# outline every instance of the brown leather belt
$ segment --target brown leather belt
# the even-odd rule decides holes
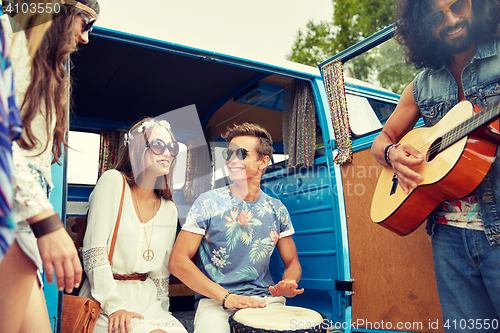
[[[113,273],[113,278],[116,280],[134,280],[145,281],[148,277],[148,273],[144,273],[124,274],[117,274]]]

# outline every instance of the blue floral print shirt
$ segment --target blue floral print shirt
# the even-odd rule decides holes
[[[188,214],[183,230],[194,233],[204,235],[199,247],[198,268],[208,277],[228,290],[240,295],[270,295],[268,287],[274,285],[269,269],[270,258],[280,238],[292,235],[294,231],[288,211],[281,201],[261,192],[258,200],[251,202],[241,200],[233,196],[227,186],[204,193],[195,201]],[[196,294],[196,299],[201,299],[204,295]]]

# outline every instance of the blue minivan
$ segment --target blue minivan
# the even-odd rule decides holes
[[[342,332],[400,331],[423,332],[442,331],[441,314],[434,278],[430,243],[421,228],[407,237],[400,237],[374,224],[369,215],[372,196],[381,167],[376,163],[370,152],[371,143],[397,104],[400,96],[373,83],[344,76],[345,86],[336,84],[342,93],[337,101],[346,101],[347,112],[338,112],[329,87],[325,88],[325,68],[335,63],[348,66],[349,60],[392,38],[393,26],[325,61],[316,68],[290,62],[278,64],[263,63],[96,27],[91,42],[74,55],[71,73],[74,82],[69,139],[70,149],[62,165],[53,165],[55,189],[50,198],[67,222],[67,230],[71,233],[72,218],[86,214],[88,197],[99,174],[108,166],[102,163],[103,138],[124,129],[145,116],[156,116],[188,106],[197,111],[194,118],[185,120],[198,124],[205,136],[211,160],[203,165],[209,180],[208,188],[224,187],[229,181],[218,153],[223,145],[220,135],[229,124],[247,121],[260,124],[269,130],[274,140],[274,160],[263,177],[262,190],[280,199],[290,212],[295,231],[294,237],[303,271],[299,286],[306,289],[303,294],[288,300],[286,304],[317,310],[326,317],[330,330]],[[172,277],[170,291],[172,312],[182,318],[190,330],[193,302],[193,292]],[[179,210],[179,223],[183,222],[193,200],[193,192],[186,192],[186,168],[178,167],[179,180],[174,190],[174,197]],[[301,94],[308,94],[300,107],[291,107],[299,118],[304,111],[313,116],[295,133],[287,127],[291,101]],[[58,329],[61,310],[60,294],[50,285],[45,292],[55,333]],[[279,281],[283,271],[283,265],[278,255],[272,255],[271,270],[274,278]],[[341,151],[352,147],[352,161],[341,165],[334,161]],[[308,161],[295,165],[289,161],[299,151],[308,153]],[[82,179],[81,172],[75,172],[77,167],[92,171],[90,178]],[[308,132],[307,146],[300,136]],[[342,75],[336,76],[337,82],[342,83]],[[292,89],[299,82],[302,90]]]

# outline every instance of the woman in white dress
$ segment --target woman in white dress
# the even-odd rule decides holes
[[[170,124],[164,120],[159,121],[149,118],[135,124],[125,136],[124,144],[126,148],[119,160],[116,169],[107,171],[101,176],[89,200],[88,226],[84,240],[83,249],[84,268],[88,278],[83,285],[79,295],[85,297],[91,297],[100,302],[101,311],[93,332],[131,332],[135,333],[150,332],[163,332],[174,333],[186,331],[179,321],[173,317],[169,311],[169,299],[168,295],[169,275],[167,268],[177,229],[177,210],[170,191],[172,171],[179,148],[170,130]],[[107,260],[118,212],[124,179],[126,183],[122,212],[111,265]]]

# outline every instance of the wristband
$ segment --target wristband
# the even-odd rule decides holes
[[[392,163],[391,165],[389,158],[389,154],[391,150],[391,149],[399,147],[401,145],[398,143],[394,144],[390,144],[386,146],[384,154],[385,160],[388,165],[392,167]]]
[[[229,295],[234,293],[229,291],[228,291],[226,295],[223,297],[222,304],[223,309],[225,310],[229,309],[225,306],[225,302]]]
[[[32,224],[30,224],[30,227],[34,234],[36,238],[39,238],[45,235],[53,232],[59,229],[64,227],[64,226],[57,213],[53,215]]]

